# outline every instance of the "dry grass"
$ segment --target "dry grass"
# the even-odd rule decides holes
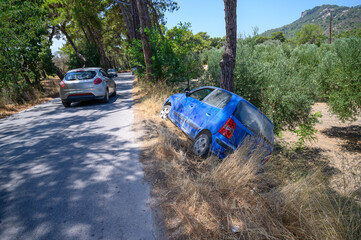
[[[265,173],[259,175],[259,166],[253,163],[259,162],[262,155],[256,150],[249,156],[250,149],[254,148],[246,143],[232,155],[222,161],[212,156],[203,161],[191,153],[191,141],[169,121],[160,121],[157,116],[163,102],[172,92],[170,88],[160,84],[152,87],[142,86],[140,92],[144,94],[141,103],[136,105],[138,113],[145,117],[141,122],[145,131],[143,135],[144,144],[143,159],[146,175],[153,183],[153,194],[157,199],[164,216],[166,228],[171,239],[361,239],[360,193],[356,191],[343,197],[328,187],[326,159],[321,159],[320,163],[307,159],[302,159],[302,155],[289,152],[283,148],[275,151],[274,156],[267,165]],[[309,152],[310,157],[316,153]]]
[[[20,104],[12,102],[5,94],[0,94],[0,119],[5,117],[24,110],[31,107],[42,103],[50,100],[54,97],[58,97],[59,93],[58,85],[60,80],[57,78],[50,77],[41,82],[45,92],[41,92],[35,89],[31,89],[23,93],[22,97],[25,103]]]

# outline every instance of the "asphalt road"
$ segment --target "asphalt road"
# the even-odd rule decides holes
[[[79,103],[70,108],[64,108],[58,98],[22,112],[0,120],[0,239],[110,239],[153,239],[157,238],[150,206],[149,186],[144,182],[142,166],[138,158],[139,149],[133,127],[133,103],[131,89],[133,77],[129,74],[119,74],[117,81],[117,96],[111,98],[108,104],[96,102]]]

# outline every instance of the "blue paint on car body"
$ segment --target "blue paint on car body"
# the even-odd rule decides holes
[[[165,101],[164,105],[171,105],[168,117],[171,121],[179,127],[193,140],[201,133],[207,130],[211,135],[211,142],[210,151],[221,158],[225,157],[230,153],[234,152],[237,148],[243,144],[247,136],[250,136],[253,142],[262,146],[266,156],[270,155],[273,151],[274,140],[273,129],[273,124],[264,114],[248,101],[237,95],[226,90],[215,87],[206,86],[184,93],[180,93],[172,95]],[[231,124],[231,129],[227,124],[229,123]]]

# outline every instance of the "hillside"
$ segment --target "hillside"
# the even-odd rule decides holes
[[[348,30],[352,30],[357,28],[361,28],[361,5],[353,7],[345,7],[334,5],[322,5],[306,11],[302,12],[300,18],[292,23],[279,28],[268,30],[260,35],[267,36],[271,36],[272,33],[281,31],[284,32],[287,38],[291,38],[295,36],[296,33],[300,31],[303,25],[308,24],[317,24],[324,30],[324,34],[327,35],[329,31],[330,10],[332,13],[332,30],[334,34],[338,34]]]

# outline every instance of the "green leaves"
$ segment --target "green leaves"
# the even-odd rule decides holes
[[[51,72],[52,69],[47,66],[51,57],[50,47],[46,35],[48,34],[45,20],[46,18],[46,12],[42,5],[43,2],[39,0],[28,0],[24,1],[16,0],[1,1],[0,22],[0,75],[1,83],[0,87],[4,87],[10,90],[10,97],[15,101],[19,100],[18,96],[24,88],[30,85],[35,86],[40,86],[40,80],[42,71]]]
[[[322,42],[323,43],[326,38],[323,34],[321,28],[316,24],[307,24],[303,26],[300,32],[297,32],[296,36],[296,40],[299,44],[303,44],[307,43],[311,44],[315,44],[318,46],[320,46]]]
[[[154,81],[163,81],[172,82],[183,81],[199,77],[203,71],[203,67],[198,53],[199,47],[202,43],[199,38],[200,34],[197,38],[191,31],[188,23],[184,24],[180,24],[165,33],[165,36],[162,37],[160,33],[154,27],[152,31],[146,29],[146,31],[149,36],[152,53],[152,58],[154,75],[153,77]],[[144,58],[141,49],[141,41],[134,40],[129,50],[130,56],[132,60],[132,66],[144,66]],[[139,73],[143,73],[140,69]]]
[[[351,38],[338,39],[324,52],[320,68],[319,79],[326,99],[332,111],[338,115],[343,120],[351,120],[359,114],[361,110],[361,38],[353,37]]]

